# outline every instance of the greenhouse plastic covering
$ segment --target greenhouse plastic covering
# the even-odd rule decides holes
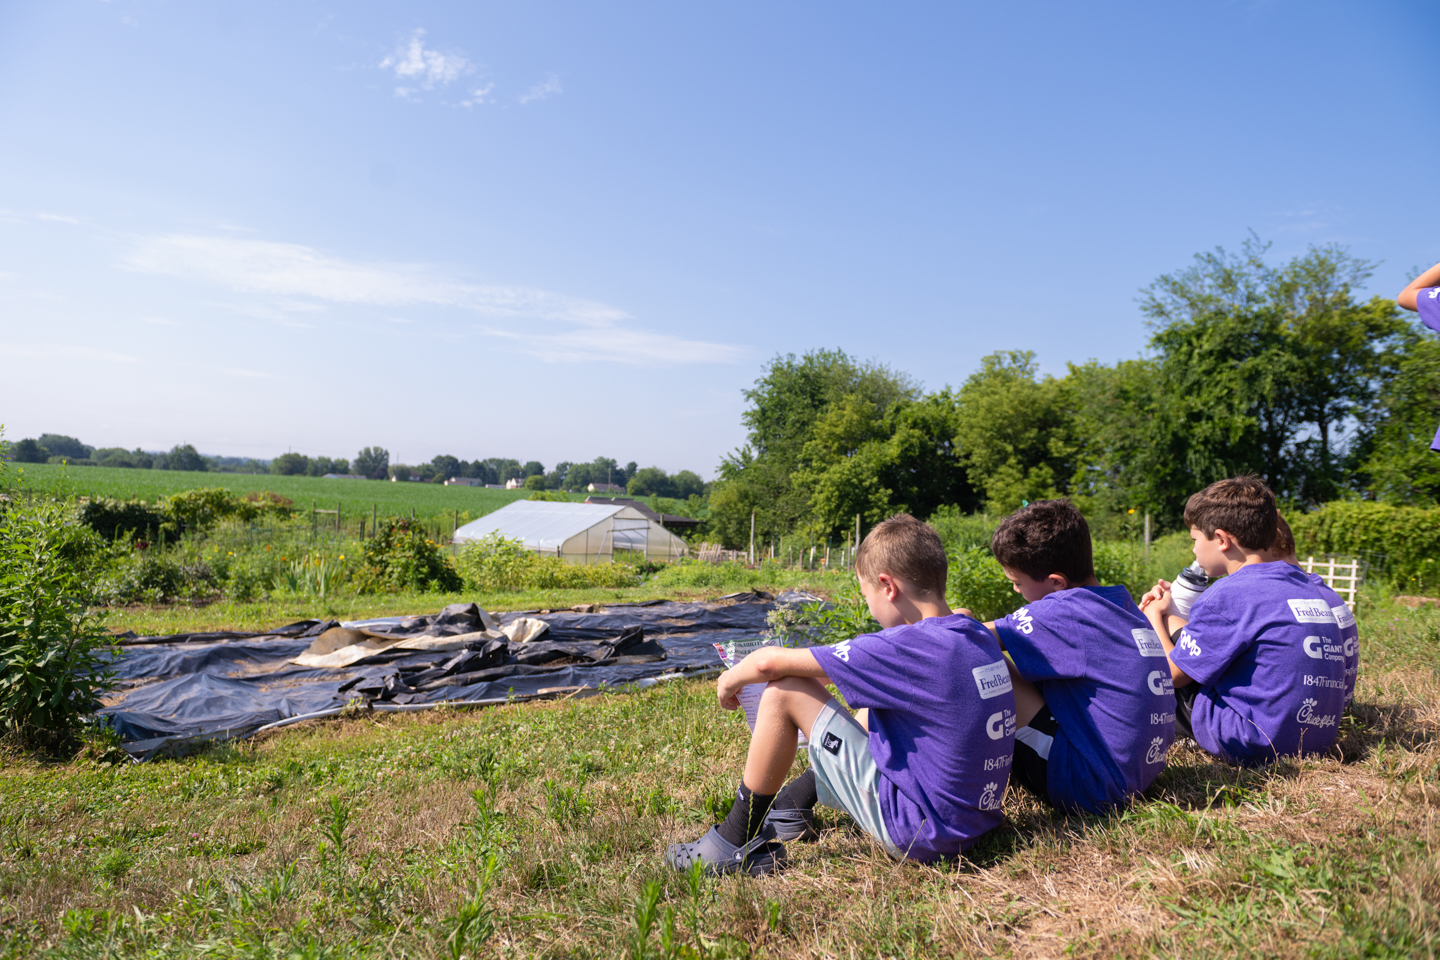
[[[453,542],[463,543],[482,539],[492,534],[519,541],[528,549],[581,562],[591,562],[612,556],[615,550],[633,550],[655,560],[685,555],[688,549],[684,541],[630,505],[573,503],[549,501],[517,501],[457,528]]]
[[[655,678],[711,671],[721,666],[714,644],[757,638],[766,632],[766,617],[776,604],[815,600],[807,594],[785,593],[776,600],[756,591],[707,602],[658,601],[608,605],[596,612],[515,612],[490,616],[473,604],[455,604],[435,615],[348,622],[302,621],[259,634],[224,632],[158,637],[123,637],[114,665],[117,681],[100,713],[117,731],[127,752],[140,760],[198,739],[246,736],[270,724],[354,705],[406,710],[447,702],[503,701],[630,684]],[[366,643],[362,658],[338,667],[297,664],[352,648],[355,641]],[[547,628],[529,642],[513,642],[503,631],[524,617],[543,622]],[[536,636],[536,629],[525,629],[516,636]]]

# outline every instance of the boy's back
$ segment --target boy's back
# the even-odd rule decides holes
[[[963,614],[900,625],[829,647],[809,648],[851,708],[868,708],[869,745],[881,777],[878,801],[891,841],[912,860],[931,861],[954,856],[1002,820],[1001,807],[1009,776],[1016,724],[1011,680],[996,639],[982,626]],[[828,749],[825,742],[811,742],[811,752]]]
[[[1358,640],[1359,634],[1357,621],[1352,611],[1338,593],[1328,586],[1320,575],[1315,573],[1306,573],[1307,577],[1321,592],[1326,598],[1334,615],[1344,643],[1345,671],[1345,701],[1347,705],[1353,698],[1358,675],[1359,645]]]
[[[1054,592],[996,622],[996,628],[1020,675],[1035,684],[1060,727],[1048,752],[1046,784],[1049,801],[1060,809],[1101,812],[1123,804],[1150,785],[1164,767],[1167,752],[1174,739],[1175,703],[1164,647],[1124,587],[1087,586]]]
[[[1345,645],[1330,602],[1302,571],[1282,561],[1244,566],[1210,587],[1192,608],[1189,624],[1182,629],[1172,656],[1176,666],[1199,685],[1190,721],[1197,743],[1210,752],[1239,764],[1259,764],[1280,756],[1324,752],[1334,743],[1345,700]]]

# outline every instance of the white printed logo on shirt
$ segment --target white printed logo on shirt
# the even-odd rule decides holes
[[[1028,612],[1028,607],[1023,607],[1012,613],[1012,619],[1014,622],[1014,627],[1021,633],[1027,635],[1031,634],[1034,628],[1033,619]]]
[[[978,806],[980,810],[993,811],[1001,809],[1001,796],[997,794],[998,788],[998,784],[994,782],[989,782],[986,785],[979,799]]]
[[[1007,736],[1014,736],[1017,724],[1017,717],[1012,711],[1005,709],[992,714],[987,721],[987,734],[991,740],[1000,740]]]
[[[1354,626],[1356,622],[1353,612],[1349,609],[1348,605],[1342,604],[1332,608],[1332,612],[1338,625],[1343,629],[1347,629]]]
[[[1313,709],[1317,704],[1317,700],[1307,697],[1303,702],[1301,707],[1297,713],[1296,718],[1299,723],[1313,725],[1324,728],[1336,726],[1338,718],[1334,715],[1326,715],[1314,713]]]
[[[1156,764],[1164,762],[1167,752],[1163,737],[1154,737],[1151,742],[1145,758],[1147,764]]]
[[[1152,629],[1136,628],[1131,631],[1141,656],[1150,657],[1164,657],[1166,653],[1156,633]]]
[[[1344,653],[1346,657],[1355,657],[1358,652],[1358,646],[1357,639],[1353,636],[1345,638],[1344,649]]]
[[[843,661],[848,663],[850,651],[850,645],[851,641],[847,639],[842,641],[834,646],[833,651],[834,655]]]
[[[1193,656],[1197,656],[1201,655],[1201,648],[1188,631],[1182,628],[1178,647]]]
[[[1013,691],[1013,685],[1006,662],[1003,658],[1002,660],[979,667],[975,667],[972,671],[981,699],[988,699]]]
[[[1335,615],[1323,600],[1292,599],[1287,601],[1297,622],[1306,623],[1336,623]]]
[[[1318,636],[1309,636],[1304,639],[1303,644],[1304,651],[1309,657],[1317,659],[1323,659],[1324,655],[1323,651],[1324,639]]]
[[[1172,679],[1168,673],[1156,670],[1150,673],[1147,679],[1148,685],[1151,691],[1158,696],[1172,695],[1174,690]]]

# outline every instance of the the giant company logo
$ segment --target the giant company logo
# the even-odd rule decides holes
[[[1174,690],[1172,678],[1167,672],[1157,670],[1151,672],[1147,679],[1149,690],[1158,696],[1173,695]]]
[[[981,699],[988,699],[1013,691],[1013,685],[1006,662],[1002,659],[993,663],[974,668],[972,674],[975,680]]]
[[[1353,658],[1357,656],[1358,652],[1358,641],[1356,636],[1345,637],[1344,646],[1344,653],[1347,658]]]
[[[1287,601],[1297,622],[1306,623],[1335,623],[1335,616],[1330,607],[1322,600],[1292,599]]]
[[[1165,759],[1167,751],[1164,738],[1157,736],[1151,740],[1149,748],[1145,757],[1146,764],[1157,764],[1163,762]]]
[[[1016,715],[1008,709],[1004,709],[993,714],[988,718],[986,727],[989,738],[995,740],[1014,735],[1017,723]]]
[[[978,804],[979,809],[987,811],[999,810],[1001,807],[1001,794],[998,793],[998,783],[989,781],[986,785],[979,799]]]
[[[1150,629],[1136,628],[1131,631],[1141,656],[1152,657],[1164,657],[1166,653],[1156,633]]]
[[[1305,653],[1312,658],[1319,659],[1323,659],[1324,655],[1323,651],[1324,639],[1318,636],[1309,636],[1304,639],[1303,644]]]
[[[1334,715],[1318,714],[1313,711],[1318,702],[1312,698],[1305,698],[1296,716],[1298,722],[1323,728],[1336,726],[1338,718]]]
[[[1028,607],[1022,607],[1015,611],[1011,616],[1014,626],[1021,634],[1030,635],[1034,628],[1033,619],[1028,612]]]

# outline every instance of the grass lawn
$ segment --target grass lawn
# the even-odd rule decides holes
[[[1439,801],[1440,612],[1375,605],[1361,611],[1362,669],[1356,705],[1333,756],[1245,772],[1218,766],[1192,745],[1178,746],[1152,794],[1123,815],[1056,817],[1017,789],[1006,799],[1007,822],[955,868],[895,864],[838,814],[818,844],[791,844],[789,872],[767,879],[694,880],[665,872],[659,858],[668,842],[699,836],[732,794],[747,742],[742,718],[717,709],[711,683],[694,681],[582,700],[403,715],[356,714],[153,764],[41,763],[8,755],[0,772],[0,957],[736,957],[1121,956],[1432,957],[1440,937]],[[565,607],[568,596],[534,606]]]
[[[530,491],[513,491],[422,483],[357,480],[330,480],[314,477],[65,466],[57,464],[10,465],[22,476],[23,486],[38,492],[88,497],[138,498],[150,501],[188,489],[220,487],[237,494],[270,491],[293,500],[298,509],[336,509],[337,503],[348,524],[375,511],[380,517],[411,514],[431,521],[452,520],[457,510],[463,524],[530,495]]]

